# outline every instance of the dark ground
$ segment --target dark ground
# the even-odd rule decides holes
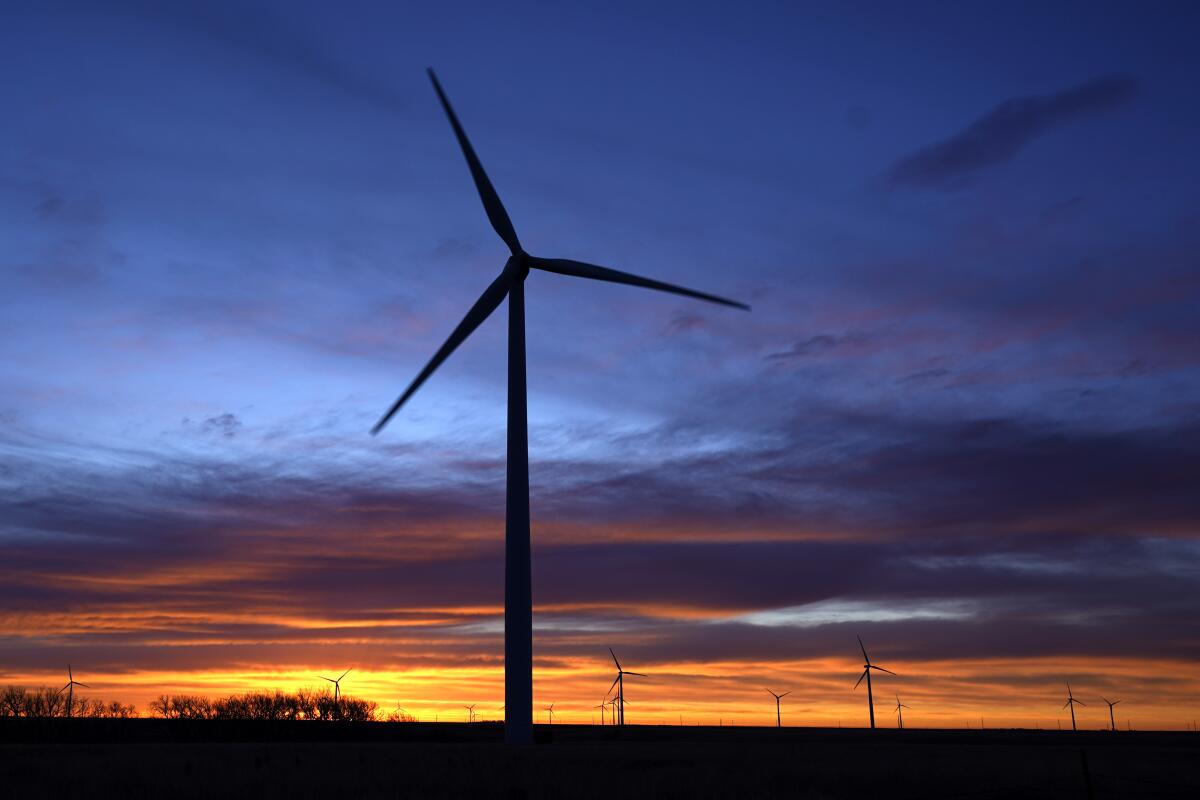
[[[501,744],[501,727],[495,723],[463,724],[186,722],[154,720],[46,720],[0,719],[0,797],[193,798],[203,797],[372,798],[798,798],[1079,798],[1200,797],[1200,734],[1139,732],[969,731],[650,727],[604,728],[566,725],[538,726],[539,746],[509,749]],[[1081,753],[1086,755],[1091,795]]]

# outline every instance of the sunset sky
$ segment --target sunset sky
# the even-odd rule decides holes
[[[866,725],[858,634],[888,674],[876,681],[879,720],[890,726],[897,692],[909,726],[1057,725],[1070,680],[1084,727],[1107,725],[1106,695],[1133,727],[1181,728],[1200,716],[1200,66],[1196,3],[573,3],[15,2],[0,14],[0,568],[0,685],[63,685],[69,663],[94,696],[146,705],[155,695],[313,686],[349,667],[343,690],[429,718],[501,717],[506,314],[497,312],[376,438],[367,432],[503,266],[508,251],[490,228],[424,69],[434,65],[529,251],[576,258],[748,301],[751,314],[662,294],[535,273],[527,282],[536,708],[555,702],[556,722],[589,722],[614,675],[607,647],[646,678],[627,681],[628,722],[774,724],[773,691],[784,692],[784,724]]]

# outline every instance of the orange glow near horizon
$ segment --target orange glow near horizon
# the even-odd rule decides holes
[[[182,566],[175,558],[98,571],[8,571],[8,584],[62,590],[64,605],[0,612],[0,625],[24,664],[62,663],[55,671],[0,662],[0,685],[62,686],[68,662],[94,698],[135,704],[142,715],[160,694],[200,694],[215,697],[255,690],[324,689],[321,677],[352,669],[342,686],[346,694],[375,701],[382,717],[399,706],[423,720],[465,721],[465,705],[476,704],[479,719],[500,719],[503,691],[501,583],[483,585],[503,569],[500,560],[446,588],[429,577],[451,572],[457,557],[481,559],[473,544],[484,539],[500,544],[494,528],[446,525],[445,530],[349,532],[337,542],[294,532],[248,531],[235,552],[218,549]],[[554,702],[556,723],[599,723],[598,705],[615,677],[607,648],[612,643],[626,668],[649,675],[626,682],[629,723],[775,725],[775,704],[766,689],[791,692],[781,706],[785,726],[867,726],[866,688],[852,689],[862,667],[851,627],[845,627],[845,657],[770,659],[782,641],[794,656],[799,637],[824,626],[917,621],[924,626],[971,617],[973,598],[915,597],[882,603],[848,597],[817,599],[789,609],[746,607],[762,598],[728,591],[736,579],[716,588],[694,583],[674,592],[660,589],[657,571],[644,579],[642,600],[611,601],[627,595],[569,585],[535,608],[535,720]],[[1138,729],[1185,729],[1200,712],[1195,664],[1186,660],[1049,656],[910,661],[889,654],[886,635],[867,640],[873,657],[898,676],[880,675],[875,684],[877,725],[892,728],[896,693],[909,706],[904,719],[908,727],[1002,727],[1069,727],[1069,713],[1063,707],[1067,679],[1087,706],[1077,710],[1081,727],[1100,728],[1109,722],[1101,695],[1123,700],[1116,717]],[[557,526],[556,537],[578,544],[619,541],[696,542],[696,532],[667,526],[574,526]],[[360,575],[426,570],[420,604],[404,606],[388,582],[371,586],[364,604],[343,597]],[[741,532],[741,543],[832,538],[812,531],[787,536],[758,530]],[[714,623],[738,622],[753,654],[738,659],[739,643],[722,641]],[[324,564],[357,565],[308,596],[310,576],[323,577]],[[660,647],[658,631],[685,630],[684,645]],[[687,654],[642,661],[635,654],[655,651]],[[732,534],[700,533],[701,541],[733,541]],[[702,603],[675,600],[700,595]]]
[[[646,670],[649,677],[626,679],[627,721],[634,724],[775,725],[775,702],[764,689],[793,692],[782,703],[784,726],[866,727],[867,717],[865,685],[852,689],[860,667],[858,661],[825,659],[785,663],[627,664],[628,669]],[[149,715],[149,702],[161,694],[198,694],[216,697],[245,692],[326,688],[320,677],[352,668],[342,683],[343,693],[377,702],[382,717],[400,706],[421,720],[464,721],[466,705],[475,704],[478,719],[503,719],[503,668],[499,662],[464,667],[450,663],[433,667],[383,671],[338,664],[176,672],[148,671],[99,675],[77,668],[75,676],[93,687],[81,695],[136,704],[140,716]],[[1061,674],[1087,674],[1088,664],[1065,664],[1060,660],[1026,659],[1002,661],[891,663],[898,676],[880,675],[875,678],[876,721],[879,727],[895,727],[895,693],[906,703],[906,726],[914,728],[978,728],[982,721],[986,727],[1070,728]],[[1096,729],[1108,726],[1108,711],[1099,694],[1122,699],[1117,716],[1121,728],[1179,730],[1190,726],[1193,716],[1185,708],[1200,686],[1194,680],[1156,699],[1151,689],[1163,675],[1186,675],[1190,666],[1184,662],[1150,662],[1131,659],[1106,664],[1106,672],[1122,690],[1096,689],[1084,681],[1072,683],[1076,696],[1089,704],[1076,710],[1080,728]],[[598,705],[616,673],[599,657],[558,667],[535,669],[535,719],[542,722],[542,708],[554,702],[556,722],[578,724],[599,723]],[[0,683],[30,687],[64,684],[65,674],[8,672],[0,676]],[[990,675],[1036,681],[1036,690],[1025,691]]]

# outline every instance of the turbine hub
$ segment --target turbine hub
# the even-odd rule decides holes
[[[528,255],[523,252],[510,256],[505,265],[505,271],[509,273],[512,278],[523,280],[528,276],[530,269],[528,261]]]

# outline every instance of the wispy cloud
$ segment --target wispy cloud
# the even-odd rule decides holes
[[[1037,137],[1059,125],[1121,107],[1133,100],[1137,93],[1137,82],[1128,76],[1112,75],[1095,79],[1056,93],[1009,98],[970,124],[966,129],[946,139],[920,149],[896,162],[886,174],[890,185],[924,188],[945,188],[960,178],[968,176],[984,168],[1008,161]]]

